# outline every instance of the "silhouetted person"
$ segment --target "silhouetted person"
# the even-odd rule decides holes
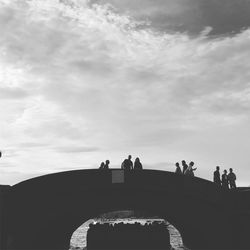
[[[110,161],[108,160],[106,160],[104,166],[104,168],[102,169],[108,170],[109,168]]]
[[[105,162],[101,162],[99,169],[104,169],[105,164],[103,163]]]
[[[194,162],[190,161],[192,162],[190,162],[188,167],[184,173],[185,175],[194,177],[194,171],[198,168],[193,168],[194,164]]]
[[[2,152],[0,150],[0,159],[2,156]]]
[[[133,157],[130,155],[129,154],[128,158],[123,161],[122,165],[122,169],[127,170],[132,170],[133,168],[133,163],[131,159]]]
[[[220,172],[220,168],[221,167],[217,166],[215,171],[214,172],[213,179],[214,183],[218,185],[219,186],[221,186],[221,181]]]
[[[182,164],[183,170],[182,171],[184,175],[185,173],[185,172],[188,167],[188,166],[185,160],[182,160]]]
[[[175,173],[180,174],[182,174],[182,171],[180,167],[178,162],[175,164],[176,168]]]
[[[227,170],[222,171],[224,172],[222,175],[222,181],[221,179],[222,185],[222,187],[226,189],[229,189],[228,183],[229,185],[228,181]]]
[[[134,170],[142,170],[143,168],[139,158],[138,157],[135,159],[134,166]]]
[[[236,179],[236,175],[233,173],[233,169],[231,168],[229,169],[228,180],[229,184],[231,189],[235,189],[236,187],[236,182],[235,184]]]

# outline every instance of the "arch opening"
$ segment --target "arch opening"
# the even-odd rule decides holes
[[[145,211],[123,210],[108,212],[100,214],[93,218],[91,218],[86,221],[75,230],[72,235],[70,241],[70,246],[69,250],[87,250],[87,233],[91,224],[104,223],[116,224],[122,222],[126,224],[140,223],[142,225],[149,224],[154,222],[163,223],[165,224],[169,232],[170,238],[170,244],[174,249],[179,250],[187,249],[183,243],[182,237],[179,231],[175,226],[171,224],[165,219],[158,215],[150,213]]]

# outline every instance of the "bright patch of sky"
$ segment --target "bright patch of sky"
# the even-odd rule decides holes
[[[191,1],[193,5],[188,6],[182,1],[167,1],[168,5],[160,0],[153,6],[151,1],[146,1],[143,10],[137,12],[140,1],[127,1],[47,0],[0,0],[0,115],[0,145],[4,155],[0,160],[0,183],[12,184],[33,176],[65,170],[91,168],[97,168],[102,160],[110,159],[112,167],[120,167],[120,163],[129,154],[140,157],[146,168],[174,171],[174,163],[185,159],[189,161],[193,160],[198,168],[195,175],[211,180],[215,166],[220,165],[222,169],[234,168],[241,185],[249,185],[250,169],[249,149],[250,139],[249,121],[250,101],[250,31],[247,19],[237,18],[236,12],[231,13],[235,19],[230,27],[226,26],[223,18],[209,22],[212,7],[197,5],[197,1]],[[240,1],[238,8],[249,6],[249,1]],[[193,9],[200,10],[199,18],[192,17]],[[163,16],[159,20],[156,14],[161,10]],[[186,20],[186,25],[178,25]]]

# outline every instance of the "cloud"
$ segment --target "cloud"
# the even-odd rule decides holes
[[[29,95],[28,94],[25,90],[16,88],[12,89],[14,88],[1,88],[0,86],[0,98],[3,99],[16,99],[25,98]]]
[[[22,155],[14,159],[21,168],[36,166],[47,169],[68,163],[78,166],[81,161],[86,161],[88,165],[94,165],[94,161],[102,160],[105,154],[120,156],[119,152],[149,148],[150,162],[165,162],[164,155],[159,156],[158,151],[170,150],[175,156],[197,150],[191,145],[197,133],[215,132],[206,139],[211,140],[218,135],[219,127],[245,127],[249,120],[250,88],[249,84],[250,76],[249,70],[250,30],[246,29],[233,36],[211,38],[204,28],[210,23],[204,21],[198,30],[196,21],[187,22],[187,26],[194,22],[194,29],[204,32],[194,37],[178,29],[156,31],[153,23],[149,26],[146,14],[139,16],[129,16],[129,12],[118,12],[103,3],[92,5],[90,1],[59,1],[55,0],[9,1],[0,2],[0,29],[2,30],[0,40],[0,65],[1,127],[0,136],[3,147],[23,148]],[[192,20],[191,9],[209,8],[195,2],[190,6],[183,6],[179,0],[169,5],[169,15],[173,8],[177,16],[185,13]],[[65,152],[84,152],[73,164]],[[30,160],[28,156],[31,149],[40,157]],[[145,6],[148,11],[154,6],[147,0]],[[39,150],[46,154],[46,158],[39,156]],[[183,152],[177,153],[181,144]],[[129,7],[137,8],[130,2]],[[154,13],[158,13],[158,5]],[[170,162],[177,161],[171,158]]]
[[[74,146],[64,146],[62,147],[58,147],[54,149],[57,151],[63,153],[80,153],[91,152],[95,152],[99,150],[98,148],[94,147],[84,147],[76,146],[78,147]]]
[[[220,0],[222,1],[213,0],[209,1],[205,0],[159,0],[152,1],[148,0],[139,0],[135,1],[131,0],[126,0],[122,1],[116,0],[93,0],[90,2],[102,4],[108,3],[115,7],[118,12],[123,13],[127,13],[141,20],[146,19],[151,22],[151,26],[157,30],[169,32],[187,32],[193,35],[197,35],[198,34],[207,27],[212,27],[210,35],[231,35],[234,33],[238,33],[250,26],[250,4],[248,0]]]
[[[22,142],[24,143],[20,143],[18,146],[21,148],[37,148],[49,146],[47,145],[49,144],[37,142]]]

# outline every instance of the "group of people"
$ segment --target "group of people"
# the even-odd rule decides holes
[[[101,162],[99,169],[106,170],[110,169],[109,168],[110,161],[108,160],[106,160],[104,164],[104,162]]]
[[[179,174],[183,174],[185,175],[194,177],[194,171],[198,168],[193,168],[194,164],[194,163],[192,160],[188,165],[185,160],[182,160],[182,170],[179,163],[178,162],[175,164],[176,168],[175,173]]]
[[[143,168],[142,164],[141,163],[139,158],[137,157],[134,162],[133,164],[132,157],[133,156],[129,155],[128,158],[123,161],[121,165],[121,169],[128,170],[142,170]],[[111,161],[107,160],[104,162],[106,163],[102,162],[99,168],[100,169],[106,170],[110,168],[109,167],[110,162]]]
[[[220,175],[220,168],[221,167],[217,166],[215,171],[214,172],[213,180],[215,184],[216,184],[226,189],[235,189],[236,187],[236,176],[232,168],[229,169],[229,173],[227,175],[227,170],[224,170],[222,175]],[[194,168],[194,163],[192,160],[188,165],[184,159],[181,163],[182,167],[182,169],[178,161],[175,165],[176,167],[175,173],[177,174],[181,174],[194,177],[194,171],[198,168]],[[139,158],[137,157],[133,163],[131,154],[130,156],[129,154],[128,158],[123,161],[121,165],[121,169],[128,170],[142,170],[143,168],[142,163],[141,163]],[[108,170],[109,168],[110,160],[105,160],[107,161],[101,163],[99,169]]]
[[[215,172],[214,170],[214,174],[213,179],[215,184],[216,183],[217,185],[222,187],[226,189],[234,189],[236,188],[236,177],[235,173],[234,173],[232,168],[229,169],[229,173],[227,175],[227,170],[224,170],[222,175],[220,177],[220,168],[221,167],[217,166]]]

